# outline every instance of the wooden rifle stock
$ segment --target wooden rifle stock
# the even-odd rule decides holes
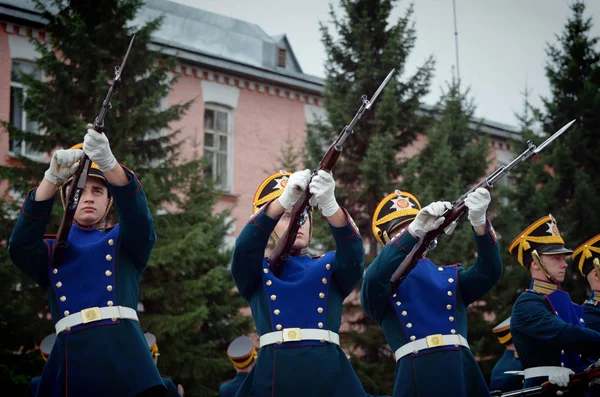
[[[281,273],[282,267],[296,239],[298,231],[305,220],[303,217],[308,209],[311,195],[307,188],[302,193],[292,208],[290,215],[291,219],[297,221],[290,221],[287,229],[281,237],[278,243],[272,251],[268,260],[272,272],[277,276]],[[341,154],[341,147],[337,148],[334,142],[330,147],[320,162],[317,170],[331,171]],[[315,171],[311,177],[315,175]]]
[[[432,244],[436,244],[436,240],[440,234],[444,233],[444,230],[454,222],[458,222],[459,219],[468,209],[463,201],[458,204],[446,212],[444,221],[442,225],[436,229],[428,232],[422,237],[421,237],[417,243],[392,275],[391,281],[393,289],[396,289],[406,278]]]
[[[311,195],[306,189],[296,202],[291,211],[291,219],[287,230],[279,240],[268,258],[268,262],[272,272],[277,276],[280,275],[283,264],[287,258],[289,252],[295,242],[298,230],[305,220],[305,215]],[[345,140],[352,134],[355,126],[365,115],[371,108],[373,104],[387,84],[396,70],[392,69],[380,85],[370,100],[364,94],[361,99],[362,103],[359,109],[349,124],[344,127],[339,135],[331,145],[319,163],[317,171],[313,172],[311,179],[321,169],[330,173],[341,154]]]
[[[75,173],[71,185],[70,191],[65,200],[65,210],[57,234],[53,252],[53,266],[58,267],[63,264],[68,246],[67,240],[76,211],[85,186],[92,162],[87,155],[83,152],[78,168]],[[120,89],[122,71],[132,47],[135,36],[135,34],[130,41],[127,51],[120,66],[115,66],[115,75],[112,83],[104,100],[98,116],[94,119],[93,129],[100,133],[104,133],[104,120],[108,110],[112,108],[111,100],[113,95]]]
[[[437,244],[437,237],[447,230],[450,230],[449,234],[453,231],[457,224],[459,219],[467,210],[464,200],[468,194],[481,187],[490,190],[498,180],[509,174],[511,170],[515,168],[519,165],[530,160],[556,139],[570,128],[574,124],[576,120],[572,120],[560,129],[538,146],[534,145],[531,141],[528,141],[526,150],[514,159],[507,165],[501,166],[462,196],[453,203],[453,207],[444,214],[445,219],[442,225],[436,229],[425,234],[413,248],[393,274],[391,278],[392,289],[396,290],[400,284],[404,281],[410,272],[428,249],[432,250]]]

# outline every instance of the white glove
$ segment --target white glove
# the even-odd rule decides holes
[[[336,213],[340,207],[339,206],[335,198],[334,192],[336,183],[331,174],[323,170],[319,170],[310,183],[309,188],[310,193],[314,195],[311,199],[312,205],[317,204],[320,209],[323,216],[328,217]]]
[[[50,167],[45,171],[44,178],[51,183],[57,185],[62,183],[72,175],[75,173],[79,165],[79,161],[83,153],[83,152],[80,148],[75,150],[58,150],[53,153],[50,164]]]
[[[548,379],[550,383],[555,384],[561,387],[565,387],[568,386],[570,379],[570,375],[575,373],[571,369],[567,368],[560,368],[557,372],[550,375]]]
[[[423,237],[428,232],[436,229],[444,222],[445,218],[442,216],[446,210],[452,208],[451,202],[445,201],[437,201],[439,202],[434,202],[423,208],[422,208],[413,221],[408,227],[409,231],[414,235],[418,237]]]
[[[87,133],[84,138],[83,150],[90,159],[98,165],[100,171],[107,172],[113,169],[117,165],[117,161],[111,151],[108,139],[105,134],[102,134],[88,127]]]
[[[472,225],[472,226],[476,227],[485,224],[486,220],[486,212],[491,200],[490,194],[488,190],[483,188],[478,188],[473,192],[469,193],[465,199],[464,203],[469,210],[468,213],[468,218]]]
[[[293,207],[296,202],[302,193],[307,187],[310,180],[311,173],[309,169],[302,171],[298,171],[294,173],[289,177],[286,185],[282,194],[279,198],[280,204],[287,210]]]

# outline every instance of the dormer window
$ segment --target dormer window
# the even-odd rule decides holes
[[[280,67],[285,68],[286,66],[287,54],[287,50],[284,48],[278,48],[277,61],[277,66]]]

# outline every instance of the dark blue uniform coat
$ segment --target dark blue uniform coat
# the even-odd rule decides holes
[[[245,372],[247,373],[238,372],[233,379],[223,383],[220,386],[219,393],[219,397],[234,397],[249,373]]]
[[[490,390],[500,390],[504,392],[520,389],[523,387],[523,376],[512,374],[505,374],[505,371],[522,371],[523,369],[520,360],[515,355],[515,351],[511,350],[505,350],[503,355],[493,368],[490,380]]]
[[[139,182],[131,171],[125,170],[130,180],[125,186],[107,185],[114,199],[120,222],[117,226],[106,230],[83,227],[73,223],[68,239],[69,246],[63,266],[56,268],[52,262],[52,249],[55,241],[43,238],[54,200],[34,201],[35,189],[27,195],[9,243],[9,254],[16,266],[29,276],[47,293],[49,306],[54,323],[66,316],[87,308],[117,305],[137,309],[140,280],[156,240],[153,221],[147,205],[147,200]],[[160,375],[152,358],[139,323],[131,320],[107,319],[76,326],[59,334],[44,369],[36,395],[57,397],[134,396],[147,389],[155,387],[164,388]]]
[[[489,222],[486,234],[481,236],[475,235],[478,254],[478,259],[469,269],[464,270],[462,265],[437,266],[427,259],[421,259],[396,292],[392,291],[390,280],[393,273],[419,240],[405,230],[386,245],[366,271],[361,293],[362,304],[367,314],[379,323],[391,348],[395,351],[412,340],[417,340],[433,334],[459,334],[467,338],[466,306],[482,296],[496,284],[502,274],[502,264],[497,244]],[[457,347],[453,345],[424,350],[404,356],[396,364],[394,396],[482,396],[489,395],[488,387],[470,350],[465,347]]]
[[[257,330],[260,335],[276,331],[278,325],[282,328],[305,328],[330,330],[337,333],[340,327],[343,301],[350,293],[362,276],[364,261],[363,241],[350,219],[345,227],[330,227],[336,243],[336,252],[330,252],[317,259],[306,256],[292,256],[285,263],[280,277],[276,277],[270,272],[264,252],[271,234],[278,221],[264,214],[265,206],[251,218],[237,238],[232,263],[232,275],[241,295],[250,305]],[[337,396],[342,397],[365,396],[364,390],[341,347],[335,344],[317,341],[300,341],[269,345],[261,348],[255,365],[238,392],[237,397],[252,396],[290,397],[299,396]]]
[[[580,355],[598,356],[600,352],[600,333],[586,328],[581,306],[572,303],[568,293],[559,289],[553,290],[543,287],[544,293],[537,290],[534,284],[555,285],[539,280],[532,280],[532,288],[522,293],[516,301],[513,307],[510,327],[513,341],[524,369],[545,366],[562,366],[570,368],[576,373],[584,369],[585,363],[581,360]],[[524,387],[536,386],[546,381],[548,377],[537,377],[525,380]]]
[[[585,322],[587,328],[600,332],[600,302],[595,294],[600,294],[600,291],[592,291],[590,298],[586,301],[583,306]]]

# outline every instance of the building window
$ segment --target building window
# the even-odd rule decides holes
[[[287,50],[284,48],[278,48],[277,65],[280,67],[284,68],[286,67],[287,55]]]
[[[29,119],[26,112],[22,106],[27,94],[26,89],[21,80],[21,72],[32,75],[39,79],[40,73],[36,65],[32,63],[18,60],[13,60],[11,74],[10,97],[10,123],[16,127],[26,132],[40,134],[41,132],[38,123]],[[32,150],[29,144],[21,140],[10,139],[9,146],[9,151],[15,155],[21,155],[36,158],[44,157],[41,153]]]
[[[227,108],[220,106],[207,104],[205,108],[204,119],[204,158],[208,161],[209,167],[209,171],[216,185],[217,189],[227,192],[232,192],[232,141],[231,137],[232,133],[232,111]]]

